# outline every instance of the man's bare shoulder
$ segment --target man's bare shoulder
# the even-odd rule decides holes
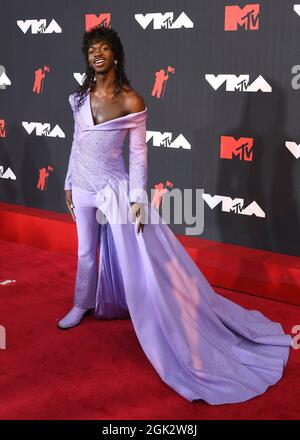
[[[125,107],[127,112],[132,113],[139,112],[145,110],[145,104],[144,99],[138,92],[133,89],[129,89],[131,90],[127,90],[123,97]]]

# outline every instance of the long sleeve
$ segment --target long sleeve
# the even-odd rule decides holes
[[[148,171],[147,166],[147,154],[146,131],[146,122],[147,118],[143,117],[136,127],[129,129],[129,198],[130,202],[138,202],[147,204],[148,200],[147,193],[147,175]]]
[[[67,190],[71,190],[72,188],[72,174],[74,157],[76,152],[76,147],[78,132],[78,128],[75,117],[74,104],[74,102],[73,95],[69,95],[69,102],[71,106],[73,113],[74,122],[74,126],[73,139],[69,159],[66,177],[65,180],[64,189]]]

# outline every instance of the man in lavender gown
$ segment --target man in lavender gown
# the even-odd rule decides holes
[[[97,319],[131,318],[138,339],[147,357],[164,382],[189,401],[201,399],[211,404],[242,402],[259,395],[281,378],[292,346],[292,337],[284,332],[280,324],[272,321],[258,311],[245,309],[216,293],[195,263],[147,199],[147,159],[146,126],[148,111],[143,99],[130,85],[125,73],[123,47],[116,31],[99,25],[84,34],[83,47],[87,68],[83,84],[69,98],[74,117],[74,135],[65,184],[67,206],[76,224],[78,237],[78,261],[73,308],[58,324],[59,329],[69,329],[79,324],[85,315],[93,310]],[[126,133],[129,137],[129,172],[127,172],[123,156],[123,150]],[[120,222],[121,210],[128,221]],[[98,249],[101,258],[98,265]]]

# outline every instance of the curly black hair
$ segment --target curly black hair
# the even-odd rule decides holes
[[[78,110],[82,104],[85,96],[88,90],[93,84],[95,80],[95,74],[93,69],[89,66],[88,59],[88,49],[92,43],[98,40],[105,40],[109,45],[118,61],[115,66],[116,70],[116,78],[113,98],[115,101],[123,88],[124,85],[131,87],[131,84],[126,75],[125,70],[125,59],[123,46],[119,36],[116,31],[101,24],[94,27],[84,33],[83,40],[82,51],[84,55],[87,68],[86,71],[83,83],[75,91],[75,103],[76,101],[75,109]]]

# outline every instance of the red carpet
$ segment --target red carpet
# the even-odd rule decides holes
[[[218,242],[196,237],[177,234],[178,239],[201,269],[204,274],[213,285],[262,297],[300,306],[300,257],[292,256],[231,244]],[[76,226],[72,220],[70,215],[61,213],[18,205],[0,202],[0,240],[6,240],[69,255],[77,255],[77,235]]]
[[[0,351],[0,419],[200,419],[300,419],[300,385],[298,380],[300,368],[300,350],[291,350],[290,358],[282,380],[260,396],[247,402],[233,405],[211,406],[203,402],[188,402],[162,382],[146,357],[136,337],[130,320],[97,321],[92,317],[87,318],[80,326],[65,332],[56,329],[56,321],[64,315],[72,305],[77,257],[61,254],[7,241],[0,241],[1,250],[0,261],[0,279],[16,279],[17,283],[13,286],[0,286],[0,324],[7,329],[7,348]],[[273,320],[281,322],[286,332],[291,333],[292,326],[300,324],[300,307],[221,289],[218,292],[247,308],[260,310]]]

